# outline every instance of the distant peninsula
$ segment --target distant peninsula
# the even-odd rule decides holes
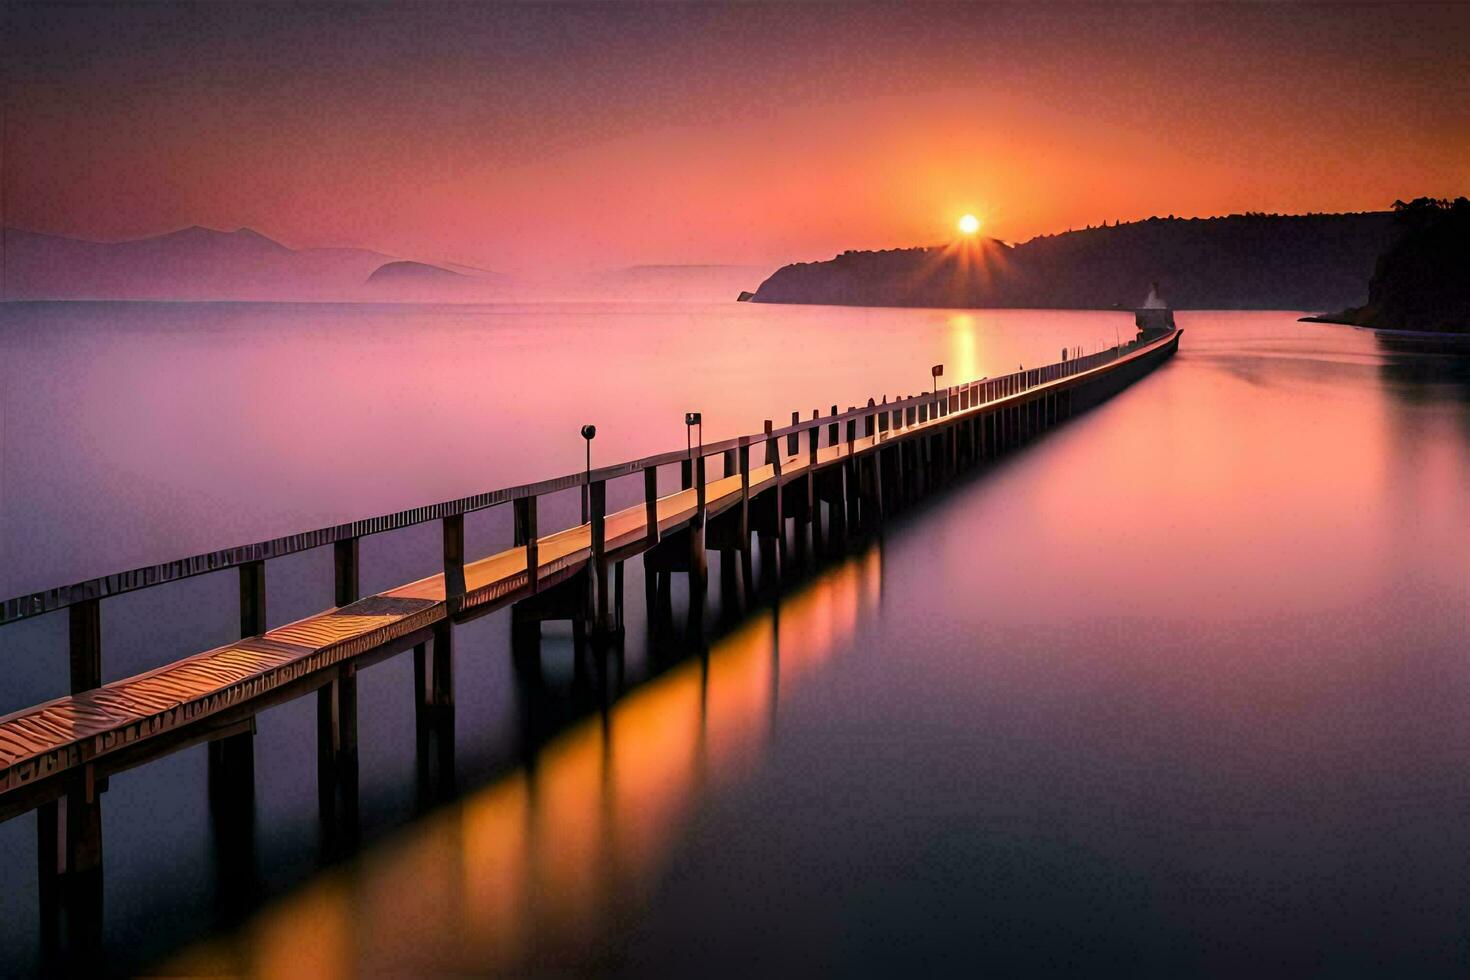
[[[1368,285],[1367,303],[1337,313],[1309,318],[1321,322],[1338,322],[1381,330],[1470,334],[1470,200],[1460,197],[1454,200],[1420,198],[1410,202],[1395,202],[1395,215],[1401,230],[1400,238],[1379,257]]]
[[[403,282],[420,283],[451,282],[468,278],[459,272],[429,264],[405,260],[388,262],[374,270],[365,281],[370,284],[399,283]]]
[[[491,271],[444,263],[449,268],[401,260],[397,257],[362,248],[291,248],[247,227],[229,231],[193,226],[164,234],[117,242],[99,242],[14,228],[0,229],[0,260],[5,300],[375,301],[406,299],[418,301],[437,297],[436,288],[450,298],[493,296],[506,278]]]
[[[1108,309],[1133,307],[1153,281],[1177,309],[1337,309],[1365,302],[1367,282],[1377,258],[1395,241],[1401,229],[1393,211],[1337,214],[1280,215],[1252,213],[1210,218],[1158,217],[1038,237],[1014,246],[994,239],[967,239],[943,246],[874,251],[847,251],[831,260],[783,266],[763,282],[750,299],[755,302],[874,306]]]

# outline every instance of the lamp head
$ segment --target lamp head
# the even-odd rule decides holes
[[[593,439],[596,435],[596,427],[592,424],[586,424],[581,427],[581,434],[583,438],[589,441]]]
[[[932,366],[931,371],[931,376],[935,378],[942,376],[944,372],[944,368],[943,364],[937,364]]]
[[[685,422],[686,426],[702,425],[702,414],[699,412],[686,412],[685,417]]]

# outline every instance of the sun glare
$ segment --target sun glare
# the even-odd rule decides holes
[[[967,235],[973,235],[979,230],[981,222],[977,217],[972,214],[964,214],[958,221],[958,228],[961,233]]]

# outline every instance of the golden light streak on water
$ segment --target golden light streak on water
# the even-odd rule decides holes
[[[945,381],[956,383],[977,379],[982,375],[977,354],[977,330],[976,315],[968,313],[957,313],[949,317],[949,361],[946,365]]]
[[[549,741],[532,770],[518,770],[374,846],[349,865],[328,870],[256,914],[235,932],[199,943],[161,966],[167,974],[340,977],[362,972],[505,972],[596,938],[636,891],[659,876],[684,823],[707,787],[745,778],[769,744],[775,699],[830,662],[874,611],[881,590],[882,554],[876,546],[815,578],[772,611],[765,609],[712,646],[706,663],[695,657],[626,694],[603,716],[588,718]]]

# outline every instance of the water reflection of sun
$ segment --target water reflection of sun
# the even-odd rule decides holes
[[[959,383],[976,380],[980,377],[977,339],[978,327],[975,316],[967,313],[957,313],[949,316],[948,358],[953,367],[951,371],[952,377]]]
[[[617,699],[606,718],[590,718],[561,733],[542,749],[533,768],[519,771],[406,828],[400,836],[370,850],[349,868],[331,869],[255,915],[234,933],[202,942],[164,965],[162,972],[344,976],[368,970],[393,973],[514,971],[540,946],[587,942],[608,927],[622,894],[659,873],[682,824],[705,787],[740,779],[768,747],[778,697],[845,647],[881,600],[881,555],[876,547],[837,566],[716,643],[705,660],[692,659]]]

